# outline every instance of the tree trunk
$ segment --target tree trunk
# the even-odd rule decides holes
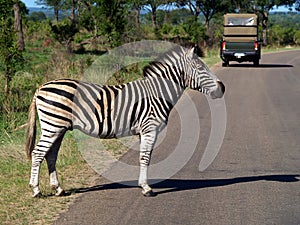
[[[75,24],[75,10],[76,0],[72,0],[72,4],[71,9],[70,19],[72,24]]]
[[[16,31],[18,35],[18,49],[22,51],[26,50],[25,49],[25,45],[23,33],[22,24],[22,16],[20,7],[20,3],[18,2],[13,6],[14,10],[14,28]]]
[[[5,94],[8,95],[9,93],[9,83],[10,79],[9,74],[9,66],[10,65],[6,64],[5,79]]]
[[[194,18],[196,23],[198,21],[198,17],[201,11],[200,12],[200,8],[198,4],[197,4],[195,8],[195,16],[194,14],[195,17]]]
[[[152,7],[152,26],[155,30],[157,26],[157,24],[156,11],[156,7],[154,7],[156,6]]]
[[[200,9],[198,4],[197,3],[196,1],[196,5],[194,5],[190,3],[188,5],[190,11],[192,16],[194,16],[194,21],[197,22],[199,14],[200,14]]]
[[[140,19],[139,21],[140,13],[140,8],[139,7],[135,7],[134,9],[135,13],[135,23],[137,28],[141,27],[140,26]]]
[[[263,45],[266,46],[268,45],[268,33],[267,28],[268,16],[269,12],[268,11],[266,12],[261,12],[261,13],[263,17],[262,21],[263,37]]]
[[[59,18],[59,9],[56,7],[54,7],[54,12],[56,21],[58,24]]]
[[[206,33],[208,36],[209,32],[209,25],[210,27],[209,23],[209,21],[210,23],[209,18],[206,17],[205,19],[205,23]]]

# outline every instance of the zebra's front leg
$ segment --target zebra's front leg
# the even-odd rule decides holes
[[[47,153],[46,158],[48,168],[50,179],[50,185],[52,189],[56,190],[56,196],[61,196],[65,194],[64,190],[60,187],[60,185],[56,169],[56,164],[58,153],[61,143],[63,136],[62,134],[62,137],[57,140],[49,152]]]
[[[140,171],[138,184],[142,189],[142,194],[147,197],[154,196],[156,195],[148,184],[148,167],[150,163],[151,155],[154,145],[156,138],[156,132],[152,132],[144,135],[141,135],[140,152]]]
[[[55,169],[51,172],[49,172],[50,178],[50,185],[53,190],[57,190],[56,191],[55,195],[58,196],[63,196],[65,193],[63,189],[61,187],[59,182],[57,173]]]

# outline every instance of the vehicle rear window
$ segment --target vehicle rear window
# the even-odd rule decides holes
[[[238,25],[245,26],[250,26],[254,25],[254,17],[244,18],[243,18],[232,17],[228,18],[228,24],[226,25],[236,26],[240,26]]]

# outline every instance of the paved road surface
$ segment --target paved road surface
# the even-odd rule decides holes
[[[110,181],[103,178],[99,179],[99,184],[90,188],[76,191],[85,192],[69,210],[61,215],[55,224],[129,224],[206,224],[213,225],[220,224],[224,225],[233,224],[276,224],[281,225],[300,224],[300,70],[300,50],[262,55],[261,66],[256,68],[249,64],[235,64],[228,68],[215,67],[215,72],[224,82],[226,86],[227,127],[223,143],[219,153],[213,163],[203,172],[199,172],[198,166],[208,140],[211,120],[207,100],[202,95],[192,91],[188,93],[195,103],[200,115],[201,130],[196,150],[192,157],[184,167],[175,175],[169,179],[153,185],[155,191],[158,195],[153,198],[142,197],[140,188],[124,186]],[[180,134],[179,116],[175,110],[171,116],[167,133],[165,139],[154,151],[153,162],[157,162],[171,154],[178,141]],[[137,164],[138,156],[136,151],[131,151],[122,158],[124,162]],[[182,155],[189,146],[188,140],[182,150]],[[186,112],[189,116],[189,107],[185,106]]]

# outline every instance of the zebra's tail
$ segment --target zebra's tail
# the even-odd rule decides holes
[[[31,103],[29,110],[28,120],[27,123],[26,142],[26,150],[28,158],[31,160],[32,156],[31,155],[33,150],[35,146],[36,134],[36,94],[35,94]]]

